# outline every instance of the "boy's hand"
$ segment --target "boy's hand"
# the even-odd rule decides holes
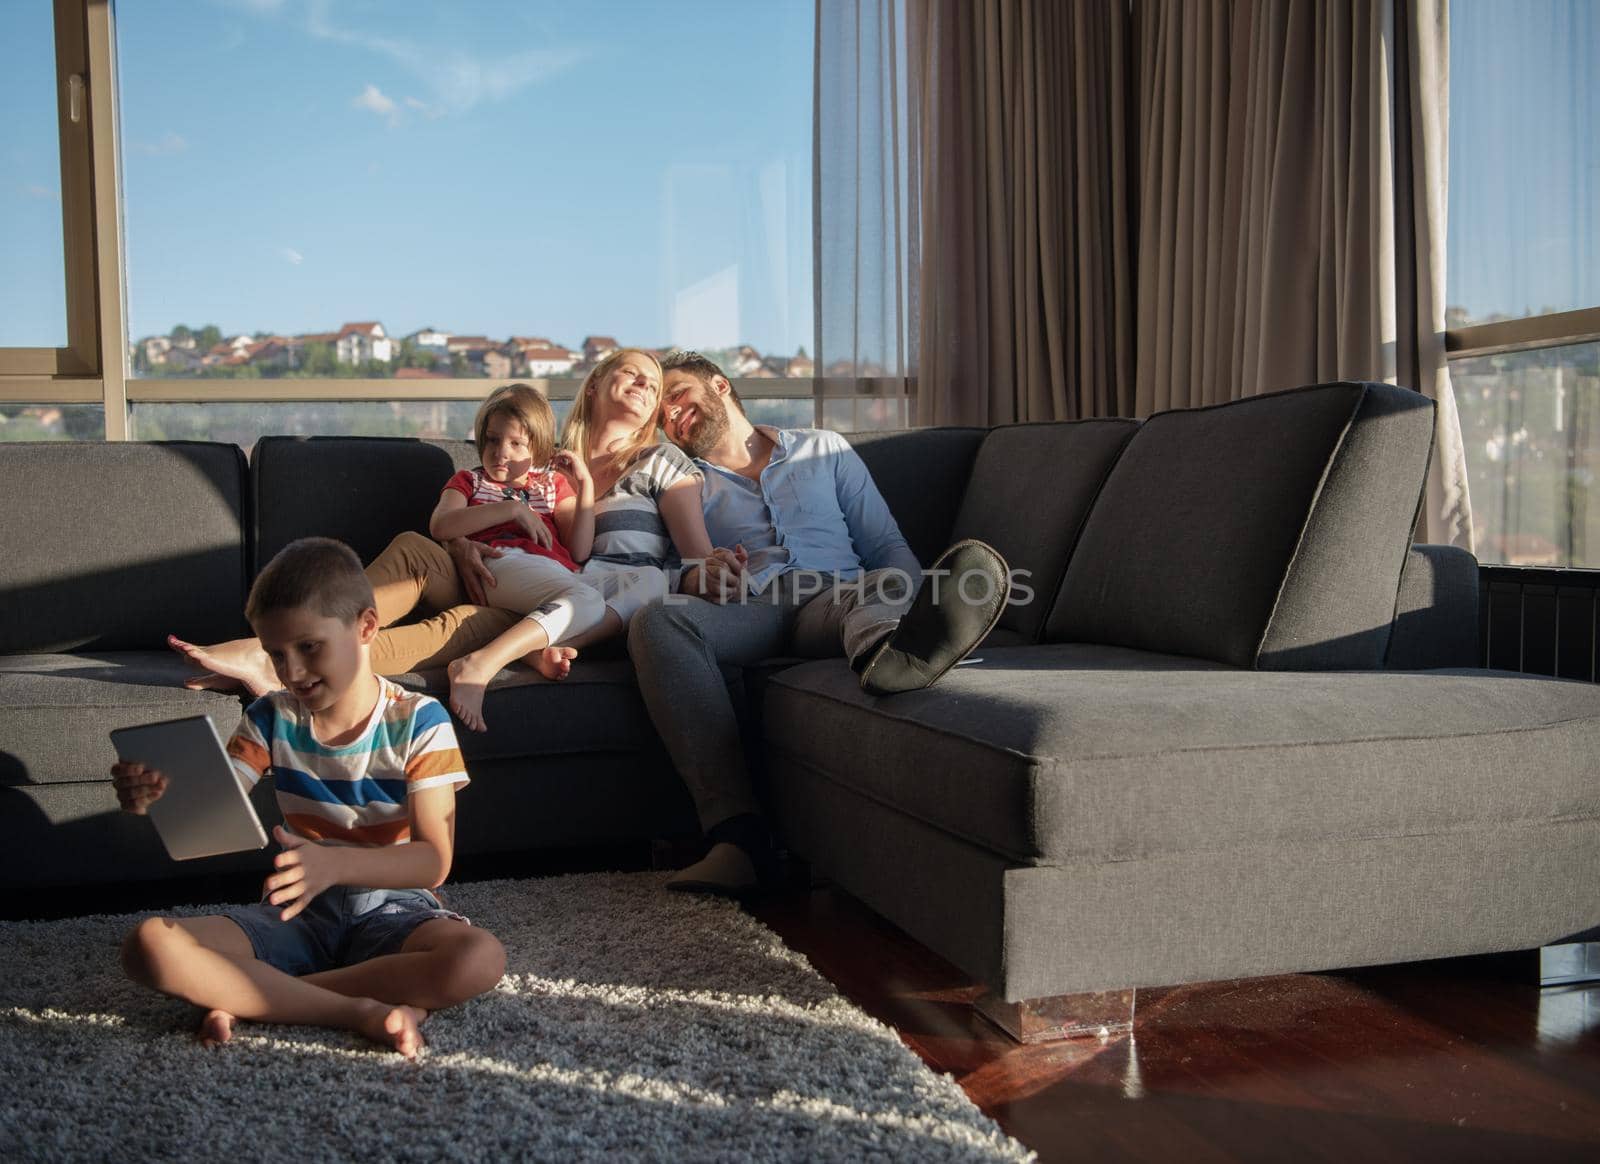
[[[145,815],[150,804],[161,797],[167,788],[169,781],[161,772],[147,767],[140,763],[120,761],[112,766],[111,773],[121,809],[134,814]]]
[[[263,886],[267,902],[281,907],[281,920],[288,921],[305,910],[320,893],[338,883],[336,871],[337,856],[329,847],[295,836],[280,825],[274,827],[274,837],[284,849],[274,859],[275,872],[266,878]]]

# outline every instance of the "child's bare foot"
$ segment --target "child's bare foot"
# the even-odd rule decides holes
[[[571,669],[572,661],[579,655],[576,648],[553,646],[529,653],[520,660],[537,670],[540,674],[549,679],[558,681],[567,678]]]
[[[447,667],[451,690],[449,702],[452,709],[465,726],[474,731],[482,732],[488,730],[481,710],[487,684],[496,672],[487,669],[473,653],[451,661]]]
[[[225,1044],[232,1039],[235,1016],[220,1009],[212,1009],[203,1018],[197,1031],[197,1037],[203,1047],[212,1048]]]
[[[360,1032],[377,1044],[389,1046],[407,1058],[415,1058],[424,1045],[420,1027],[428,1015],[428,1011],[408,1006],[392,1006],[374,1001],[368,1015],[361,1021]]]
[[[260,696],[279,689],[282,685],[278,680],[268,657],[256,639],[235,640],[209,647],[199,646],[169,635],[166,641],[170,647],[208,673],[186,679],[184,686],[191,689],[220,689],[227,683],[243,684],[253,695]]]

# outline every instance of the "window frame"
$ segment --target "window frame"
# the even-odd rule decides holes
[[[1534,350],[1600,341],[1600,306],[1563,312],[1538,315],[1446,330],[1444,334],[1447,359],[1452,361],[1510,352]]]

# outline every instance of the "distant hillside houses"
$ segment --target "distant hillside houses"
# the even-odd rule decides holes
[[[347,364],[360,364],[372,361],[387,363],[393,359],[393,348],[381,324],[376,322],[346,323],[339,333],[336,342],[337,357],[339,362]]]
[[[542,336],[513,336],[502,340],[423,327],[396,339],[377,321],[344,322],[336,331],[287,335],[262,333],[225,337],[213,326],[195,330],[179,326],[168,334],[142,337],[129,346],[135,370],[147,376],[246,375],[253,376],[386,375],[409,379],[467,377],[547,379],[581,377],[622,346],[613,335],[588,335],[574,348]],[[735,378],[809,377],[815,370],[803,347],[792,356],[765,355],[748,344],[706,353]],[[673,348],[646,348],[659,356]]]

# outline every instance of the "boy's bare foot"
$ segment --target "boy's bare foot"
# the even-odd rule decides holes
[[[559,681],[567,678],[571,670],[572,661],[579,655],[576,648],[553,646],[532,652],[522,657],[521,661],[537,670],[540,674],[549,679]]]
[[[374,1001],[367,1017],[362,1020],[359,1031],[375,1043],[391,1047],[407,1058],[415,1058],[425,1044],[419,1027],[428,1016],[428,1011],[408,1006],[392,1006]]]
[[[225,1044],[232,1039],[235,1016],[220,1009],[212,1009],[202,1019],[196,1036],[203,1047],[212,1048]]]
[[[186,679],[184,686],[190,689],[221,689],[225,681],[241,684],[254,695],[260,696],[279,689],[282,685],[278,680],[268,657],[256,639],[235,640],[209,647],[198,646],[169,634],[167,641],[169,646],[208,673]]]
[[[482,707],[486,686],[495,672],[489,671],[472,653],[449,662],[447,668],[450,684],[450,707],[466,727],[474,731],[486,732],[486,723],[483,718]]]

